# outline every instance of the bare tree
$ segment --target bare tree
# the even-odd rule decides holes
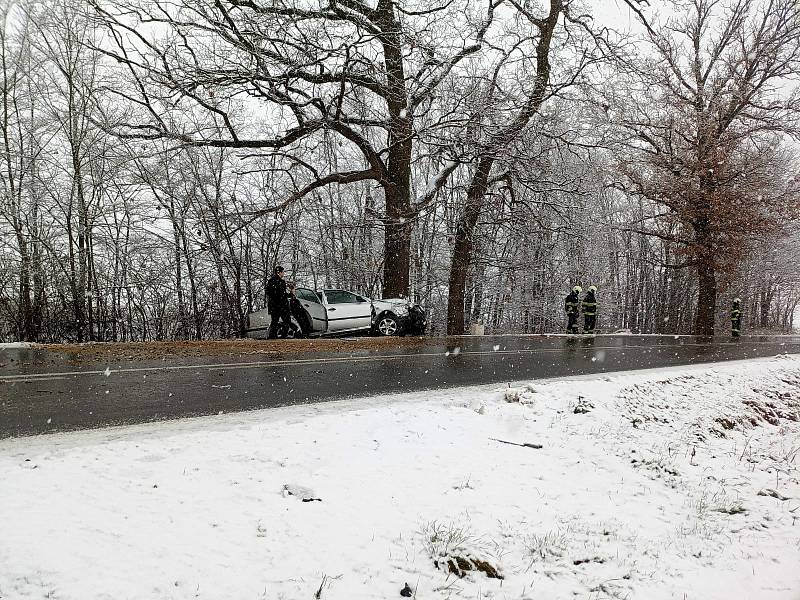
[[[76,8],[67,3],[31,4],[29,16],[37,31],[33,41],[44,62],[42,83],[38,90],[53,126],[53,137],[49,145],[58,154],[64,153],[69,159],[54,161],[55,179],[43,182],[46,192],[54,198],[63,212],[63,225],[68,237],[69,271],[75,333],[78,341],[94,340],[96,331],[95,313],[98,294],[93,242],[94,220],[102,209],[103,183],[107,176],[107,163],[110,147],[101,131],[91,124],[95,105],[94,100],[98,76],[98,57],[85,42],[94,36],[93,27]]]
[[[411,227],[415,212],[410,192],[416,114],[426,108],[437,88],[457,64],[480,49],[480,42],[493,18],[493,3],[473,28],[467,23],[461,42],[430,39],[432,34],[443,35],[444,27],[433,28],[434,19],[456,9],[449,5],[416,8],[388,0],[380,0],[373,6],[361,0],[331,0],[314,9],[296,1],[264,2],[250,0],[159,2],[92,2],[95,15],[109,31],[110,43],[101,45],[101,50],[125,67],[132,86],[109,90],[140,110],[135,119],[112,119],[106,124],[122,137],[168,138],[182,144],[251,149],[285,156],[293,188],[256,213],[275,210],[322,187],[370,180],[379,183],[385,200],[384,294],[408,295]],[[356,153],[337,172],[318,167],[300,157],[311,155],[321,133],[332,132]],[[179,113],[204,113],[222,128],[222,136],[201,127],[188,130]],[[237,101],[242,97],[253,98],[257,105]],[[256,112],[267,119],[252,119]]]
[[[40,197],[36,182],[39,172],[43,147],[38,135],[41,131],[42,118],[33,79],[40,63],[31,45],[31,24],[21,5],[10,3],[0,10],[0,163],[0,226],[4,222],[10,231],[12,242],[7,242],[19,259],[17,274],[16,308],[13,317],[17,339],[35,341],[39,336],[45,299],[41,266],[41,245],[38,239],[41,233]]]
[[[657,203],[661,210],[650,223],[638,227],[639,233],[657,235],[681,248],[686,264],[696,270],[698,294],[694,333],[701,335],[713,335],[719,276],[748,248],[748,240],[777,226],[798,206],[797,186],[785,174],[791,163],[780,145],[785,134],[799,134],[800,96],[791,83],[800,73],[800,5],[792,0],[770,0],[764,3],[741,0],[727,4],[711,0],[692,0],[685,9],[676,4],[679,15],[647,26],[647,39],[652,54],[644,54],[635,75],[608,104],[625,108],[609,111],[610,118],[628,132],[626,159],[621,162],[631,190]]]

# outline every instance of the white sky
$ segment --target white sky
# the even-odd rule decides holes
[[[640,32],[642,29],[638,22],[638,18],[622,0],[589,0],[587,4],[591,9],[598,23],[608,27],[612,27],[620,31]],[[654,11],[658,6],[658,2],[652,2],[649,7],[644,7],[643,11],[646,15]]]

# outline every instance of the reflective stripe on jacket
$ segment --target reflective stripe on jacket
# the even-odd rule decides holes
[[[565,312],[568,314],[573,314],[578,313],[579,309],[580,303],[578,296],[573,292],[568,295],[565,299]]]

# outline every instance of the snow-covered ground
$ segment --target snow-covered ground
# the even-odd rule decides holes
[[[382,397],[0,442],[0,598],[109,599],[399,599],[406,582],[417,599],[475,598],[532,599],[800,599],[800,356],[770,359],[558,380],[504,388],[495,386]]]

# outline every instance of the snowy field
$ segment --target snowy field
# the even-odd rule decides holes
[[[800,355],[768,359],[522,384],[417,393],[0,442],[0,598],[279,600],[402,598],[401,592],[421,600],[455,598],[496,599],[800,599]]]

